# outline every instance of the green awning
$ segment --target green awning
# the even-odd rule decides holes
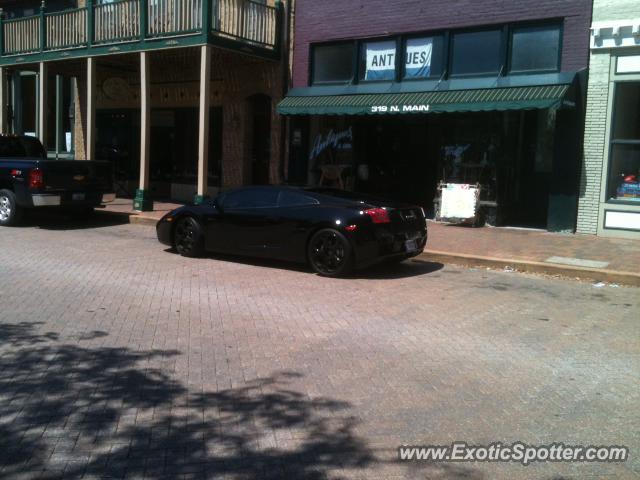
[[[570,85],[565,84],[519,87],[415,92],[411,93],[380,93],[372,94],[287,96],[278,106],[278,113],[285,115],[374,115],[457,112],[492,111],[560,108]]]

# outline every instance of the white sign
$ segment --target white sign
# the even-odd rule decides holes
[[[640,55],[633,55],[629,56],[619,56],[617,59],[617,68],[616,73],[631,73],[640,72]]]
[[[433,38],[421,38],[419,39],[408,39],[406,45],[406,59],[405,78],[425,78],[430,76],[431,70],[431,64],[433,45]]]
[[[365,80],[394,80],[395,76],[396,50],[396,41],[383,41],[385,42],[366,43],[366,67]]]
[[[623,229],[632,230],[640,230],[640,214],[632,212],[610,211],[605,211],[605,228]]]
[[[442,189],[442,193],[440,209],[440,218],[469,219],[475,217],[477,204],[479,197],[479,189],[468,184],[452,184],[448,183]]]

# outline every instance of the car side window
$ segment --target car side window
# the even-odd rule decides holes
[[[223,202],[223,208],[226,210],[256,208],[267,208],[276,206],[279,192],[277,189],[251,189],[227,193]]]
[[[278,202],[278,207],[286,207],[305,206],[319,204],[318,200],[314,198],[299,192],[288,190],[282,190],[279,197]]]

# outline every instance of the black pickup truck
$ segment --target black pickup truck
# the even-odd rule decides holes
[[[0,135],[0,226],[16,225],[25,209],[47,207],[58,207],[67,209],[74,213],[88,214],[96,207],[114,199],[111,163],[106,162],[75,160],[47,160],[46,152],[37,138],[23,136],[10,136]]]

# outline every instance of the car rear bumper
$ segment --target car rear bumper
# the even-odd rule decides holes
[[[402,231],[391,231],[384,229],[374,229],[362,232],[353,239],[355,249],[356,261],[356,268],[361,268],[389,260],[414,257],[422,253],[426,245],[428,235],[426,226]]]
[[[36,207],[51,207],[55,206],[64,207],[95,207],[105,203],[112,202],[115,198],[115,193],[85,192],[57,192],[55,193],[35,193],[30,195],[31,199],[31,206]]]

